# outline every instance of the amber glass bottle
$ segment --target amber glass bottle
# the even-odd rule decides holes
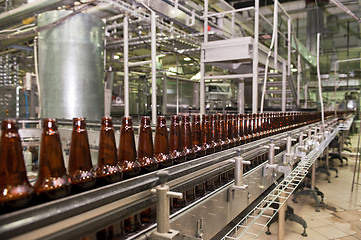
[[[157,169],[158,167],[157,161],[154,157],[154,150],[153,145],[152,130],[150,125],[151,121],[149,116],[142,116],[141,118],[139,131],[138,152],[138,161],[142,170],[145,172],[153,171]]]
[[[244,114],[243,120],[243,124],[244,134],[245,143],[249,143],[251,140],[251,125],[250,114]]]
[[[136,231],[140,229],[141,227],[140,215],[139,213],[137,214],[132,216],[125,219],[124,222],[124,227],[125,233],[131,233]]]
[[[120,136],[119,149],[118,155],[119,157],[119,164],[123,171],[126,177],[130,177],[139,175],[141,169],[140,168],[139,162],[137,160],[137,156],[136,152],[134,134],[134,130],[132,126],[132,118],[130,117],[123,117],[122,120],[122,124]]]
[[[216,152],[220,151],[222,149],[219,132],[219,122],[216,114],[212,114],[214,115],[211,115],[210,125],[211,133],[211,138],[212,144],[214,147]]]
[[[264,113],[260,113],[259,116],[258,127],[259,137],[262,138],[265,136],[265,115]]]
[[[236,146],[239,146],[241,142],[239,127],[240,127],[239,124],[239,119],[238,121],[239,116],[238,114],[234,114],[232,115],[234,130],[234,140],[236,144]]]
[[[96,179],[96,175],[92,163],[88,138],[86,127],[85,118],[73,118],[73,127],[70,147],[69,164],[68,170],[72,185],[78,187],[82,189],[88,189],[94,186]]]
[[[229,142],[229,147],[235,147],[236,143],[235,144],[234,134],[234,130],[233,119],[232,114],[227,114],[226,117],[227,131],[227,135]]]
[[[41,146],[39,167],[38,178],[35,184],[34,188],[34,192],[38,195],[45,196],[46,198],[55,199],[68,195],[70,191],[70,179],[66,173],[64,162],[60,138],[58,130],[55,119],[48,118],[43,120],[43,129],[41,142]]]
[[[190,119],[188,115],[184,115],[183,117],[182,115],[181,132],[181,140],[182,152],[186,158],[186,160],[191,160],[195,158],[196,157],[196,153],[194,152],[194,148],[192,138],[192,131],[191,126]]]
[[[200,120],[200,116],[198,115],[194,115],[193,118],[192,126],[192,130],[194,150],[198,158],[199,157],[203,156],[206,154],[206,150],[202,142],[202,133]]]
[[[211,135],[211,131],[210,124],[209,115],[205,114],[202,117],[202,142],[204,147],[206,151],[206,154],[210,154],[215,152],[215,148],[213,144],[212,145]]]
[[[185,161],[186,159],[182,151],[181,140],[182,140],[181,135],[179,120],[178,116],[175,115],[171,117],[170,134],[169,146],[171,159],[176,163],[181,163]]]
[[[244,126],[244,114],[239,114],[238,117],[238,127],[240,142],[240,144],[245,144]]]
[[[96,171],[97,177],[100,181],[104,181],[110,183],[118,181],[122,179],[122,172],[121,168],[118,164],[118,159],[116,146],[113,125],[111,117],[103,117],[101,121],[101,128],[100,133],[99,144],[98,161]]]
[[[253,137],[254,140],[258,140],[260,136],[259,133],[259,114],[255,113],[253,114],[252,115],[252,121],[253,125],[252,129]]]
[[[0,149],[0,206],[8,206],[18,208],[26,206],[31,199],[34,190],[28,181],[22,150],[20,137],[17,129],[15,120],[3,120],[1,126],[2,134],[1,132]]]
[[[154,155],[154,156],[158,163],[161,167],[166,167],[170,166],[174,163],[173,162],[169,154],[169,150],[168,133],[166,123],[166,118],[163,116],[158,116],[156,129],[155,134]]]
[[[223,114],[219,114],[219,134],[221,141],[222,150],[230,148],[229,147],[229,143],[228,136],[227,127],[226,123],[224,119],[224,115]]]

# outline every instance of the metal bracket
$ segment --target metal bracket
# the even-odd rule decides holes
[[[201,238],[202,239],[204,234],[203,227],[203,218],[200,218],[197,222],[197,231],[196,236],[197,238]]]
[[[241,157],[241,152],[240,150],[236,150],[238,156],[234,158],[235,166],[234,170],[235,178],[235,183],[232,187],[232,189],[245,189],[249,186],[245,184],[243,182],[243,164],[251,165],[250,164],[252,163],[249,161],[244,161],[242,155]]]
[[[164,171],[160,170],[162,171],[158,171],[157,175],[161,184],[155,188],[151,189],[151,193],[157,195],[157,204],[156,208],[157,220],[157,230],[152,233],[151,239],[158,240],[174,240],[180,238],[180,231],[171,230],[170,227],[169,217],[170,213],[169,212],[170,198],[174,198],[183,199],[183,193],[173,192],[169,191],[169,186],[165,184],[169,175],[168,171]]]

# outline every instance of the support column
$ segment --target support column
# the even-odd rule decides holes
[[[203,62],[204,56],[204,51],[202,48],[201,52],[201,56],[200,71],[201,74],[200,85],[199,91],[200,89],[200,113],[201,115],[205,114],[205,78],[204,80],[205,74],[205,63]],[[208,0],[204,0],[204,43],[207,43],[208,41]]]
[[[277,62],[278,56],[278,0],[274,0],[274,24],[276,32],[275,31],[274,48],[274,69],[277,70],[278,66],[278,60]]]
[[[253,113],[257,113],[258,109],[258,45],[259,39],[258,41],[259,33],[259,0],[255,0],[255,17],[254,34],[253,55],[252,74],[253,72],[252,85],[252,111]]]
[[[287,205],[287,204],[285,201],[284,204],[280,208],[278,212],[278,234],[277,239],[280,240],[284,240],[285,221],[285,213]],[[280,193],[280,202],[284,200],[281,200],[281,199],[285,199],[282,197],[285,197],[285,193],[283,192]]]
[[[244,98],[244,79],[240,79],[238,83],[238,89],[237,104],[238,112],[239,114],[243,114],[244,112],[245,101]]]
[[[290,76],[291,74],[291,51],[292,41],[292,37],[291,33],[292,34],[291,30],[292,24],[291,18],[289,18],[288,21],[288,40],[287,38],[288,43],[287,48],[288,46],[288,53],[287,64],[288,66],[287,71],[287,75]]]
[[[306,82],[304,90],[305,98],[304,108],[307,108],[308,95],[307,94],[308,90],[308,86]]]
[[[156,125],[157,111],[157,95],[156,76],[156,15],[154,11],[151,11],[151,47],[152,75],[152,124]]]
[[[281,108],[282,112],[286,112],[286,94],[287,78],[287,74],[286,63],[287,62],[283,61],[282,66],[282,103]]]
[[[163,83],[162,100],[163,98],[162,110],[162,114],[165,115],[167,114],[167,78],[166,74],[164,74]]]
[[[301,75],[301,57],[298,53],[297,62],[297,106],[299,106],[300,102],[300,91]]]
[[[129,35],[128,28],[128,22],[129,18],[126,14],[123,21],[123,37],[124,45],[123,49],[124,69],[124,113],[125,117],[129,117],[129,74],[128,61],[129,63],[128,54],[128,33]]]

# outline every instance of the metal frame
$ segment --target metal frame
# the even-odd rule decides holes
[[[310,168],[321,154],[322,154],[332,140],[337,134],[339,130],[338,128],[334,128],[331,134],[327,135],[325,140],[323,141],[311,151],[308,155],[301,159],[301,160],[297,167],[279,184],[253,209],[230,231],[221,240],[229,240],[227,239],[237,240],[246,235],[250,235],[255,237],[255,239],[259,236],[271,220],[283,206],[291,195],[307,174]],[[279,207],[277,208],[271,207],[272,203],[277,203]],[[255,231],[257,232],[252,232],[254,226],[259,226],[261,227]],[[273,214],[270,215],[265,213],[268,210],[273,210]]]

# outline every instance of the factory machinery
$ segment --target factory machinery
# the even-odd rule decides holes
[[[311,168],[314,182],[315,160],[328,150],[328,144],[338,133],[340,127],[349,126],[352,122],[352,113],[348,112],[338,113],[328,112],[323,116],[319,113],[271,113],[261,114],[227,115],[226,119],[234,119],[237,126],[232,133],[228,132],[227,137],[233,136],[234,140],[233,147],[160,169],[113,183],[100,186],[65,197],[5,213],[0,216],[0,238],[31,239],[195,239],[238,239],[244,236],[258,237],[278,211],[282,213],[286,201],[305,177]],[[59,129],[60,135],[70,129],[63,127]],[[316,211],[320,203],[316,200]],[[20,129],[20,134],[27,132]],[[32,129],[36,132],[40,129]]]

